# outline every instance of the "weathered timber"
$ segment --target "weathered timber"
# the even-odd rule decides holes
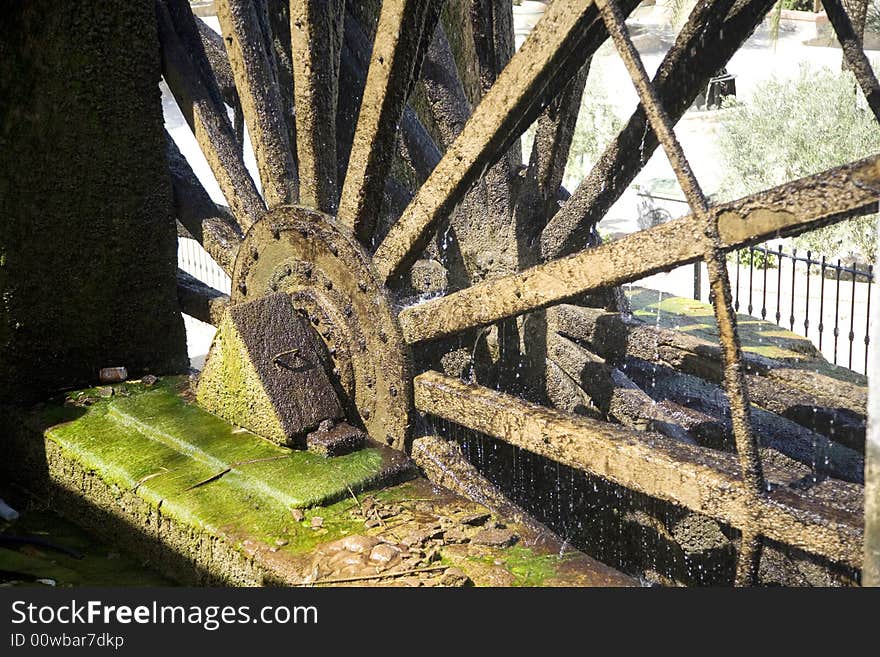
[[[456,62],[444,29],[442,25],[438,25],[431,43],[426,53],[422,68],[421,83],[433,123],[438,132],[444,149],[448,147],[462,130],[471,112],[471,106],[468,100],[456,66]]]
[[[362,242],[368,243],[375,228],[379,205],[395,147],[397,128],[414,76],[418,75],[420,64],[418,57],[423,30],[433,31],[434,25],[425,25],[433,0],[389,0],[382,5],[368,72],[339,206],[339,219],[350,226]]]
[[[500,74],[496,82],[477,107],[465,127],[416,196],[408,209],[378,247],[374,260],[382,279],[396,278],[414,261],[430,239],[431,233],[441,219],[448,216],[482,172],[493,163],[511,142],[519,124],[520,115],[544,89],[556,71],[566,60],[591,55],[578,49],[596,14],[592,2],[582,3],[571,0],[559,0],[553,3],[527,40]]]
[[[344,181],[358,119],[358,113],[364,88],[372,47],[363,28],[354,16],[347,14],[345,22],[345,38],[343,43],[339,84],[341,98],[345,98],[346,102],[338,104],[336,121],[337,177]],[[399,128],[399,137],[396,141],[398,154],[414,173],[418,183],[426,179],[440,158],[438,149],[416,113],[408,105],[401,116]],[[401,214],[399,210],[394,216],[395,220]]]
[[[399,319],[407,342],[414,343],[447,335],[547,306],[599,288],[625,283],[701,259],[705,246],[692,236],[703,227],[690,215],[582,252],[528,269],[520,273],[484,282],[441,298],[428,301],[401,311]],[[721,244],[727,250],[777,236],[797,234],[816,227],[875,210],[880,191],[880,155],[869,158],[808,177],[714,208]]]
[[[234,220],[229,210],[214,203],[196,176],[170,136],[166,133],[168,149],[168,164],[171,176],[175,215],[192,238],[197,240],[208,253],[227,274],[231,275],[242,238],[241,230]]]
[[[341,52],[340,27],[342,16],[336,14],[344,9],[337,3],[319,0],[290,3],[291,58],[295,92],[295,117],[297,137],[296,141],[300,182],[300,196],[303,203],[325,212],[334,213],[338,202],[336,155],[336,129],[335,120],[337,108],[338,80]]]
[[[292,3],[288,0],[262,0],[258,5],[261,9],[262,25],[266,38],[270,43],[269,52],[274,65],[283,114],[284,121],[287,128],[290,150],[297,165],[297,143],[295,109],[294,73],[292,59],[292,43],[290,9]],[[339,6],[344,0],[328,0],[328,4]],[[340,10],[333,8],[330,13],[335,17]],[[341,39],[341,23],[336,26],[340,31]]]
[[[574,342],[551,332],[548,336],[548,358],[557,365],[582,388],[607,419],[634,429],[656,431],[676,440],[692,444],[697,444],[689,432],[626,375],[620,370]]]
[[[704,440],[703,445],[728,451],[734,447],[728,400],[724,390],[715,384],[657,363],[630,358],[621,364],[622,369],[660,404],[668,407],[669,403],[682,406],[697,414],[694,435]],[[830,477],[860,484],[864,482],[864,459],[860,453],[818,432],[753,404],[752,411],[752,423],[766,462],[768,450],[776,452],[798,462],[808,469],[811,476]],[[684,417],[677,415],[683,424],[689,421]]]
[[[536,238],[559,207],[558,197],[573,138],[590,64],[589,59],[560,94],[539,117],[525,180],[517,201],[518,211],[527,213],[527,217],[519,220],[518,224],[528,231],[530,240]]]
[[[222,292],[200,281],[183,270],[177,269],[177,297],[181,312],[201,321],[215,326],[219,326],[223,313],[229,303],[229,297]]]
[[[486,507],[497,514],[528,525],[542,532],[548,531],[513,503],[493,484],[482,475],[477,468],[466,459],[459,446],[455,442],[433,434],[426,434],[413,439],[411,455],[416,464],[433,483],[442,486]]]
[[[412,108],[407,106],[401,115],[398,147],[404,161],[410,165],[416,177],[416,182],[422,185],[439,162],[442,156],[437,146]]]
[[[478,67],[481,91],[484,96],[495,83],[498,77],[514,53],[514,39],[512,3],[501,0],[471,0],[470,15]]]
[[[822,0],[822,4],[841,45],[845,63],[854,74],[876,119],[880,122],[880,84],[862,47],[862,41],[841,1],[842,0]],[[861,21],[864,29],[864,14]]]
[[[170,181],[167,172],[162,112],[158,91],[161,69],[154,3],[116,3],[112,12],[94,3],[75,1],[60,4],[45,0],[4,4],[0,14],[0,263],[0,396],[5,402],[34,400],[63,388],[96,383],[100,367],[123,364],[134,379],[145,372],[176,373],[187,367],[185,333],[176,302],[176,240]],[[5,422],[0,444],[3,461],[12,460],[7,435],[13,428]]]
[[[615,0],[596,0],[608,30],[629,73],[655,134],[662,145],[692,212],[702,229],[699,234],[704,250],[703,259],[707,266],[710,284],[715,300],[713,305],[724,362],[723,372],[725,388],[729,397],[732,426],[744,482],[752,495],[761,495],[765,488],[762,465],[750,417],[751,413],[742,362],[742,351],[734,312],[728,271],[715,216],[710,213],[708,201],[674,132],[674,123],[663,106],[649,78],[641,58],[632,41],[623,16]],[[756,584],[760,549],[760,539],[750,526],[744,526],[735,580],[737,585]]]
[[[721,0],[713,2],[704,0],[698,3],[679,33],[673,46],[666,54],[653,80],[654,88],[668,115],[676,122],[681,117],[712,76],[723,66],[751,34],[774,4],[773,0]],[[651,157],[659,143],[650,127],[644,108],[640,105],[617,137],[606,149],[590,173],[581,183],[568,202],[553,218],[542,232],[541,245],[541,259],[548,260],[573,253],[590,244],[593,227],[616,201]]]
[[[235,86],[235,81],[222,36],[216,32],[203,21],[197,19],[196,23],[206,57],[224,101],[230,106],[234,106],[238,101],[238,96]]]
[[[260,15],[260,9],[251,3],[240,0],[217,0],[218,15],[243,112],[246,121],[262,184],[263,195],[269,207],[298,202],[298,176],[292,152],[275,70],[274,58],[270,59],[266,31],[263,24],[268,18]]]
[[[565,414],[494,391],[433,372],[427,372],[415,378],[415,406],[422,411],[471,428],[573,468],[591,473],[635,491],[679,505],[737,527],[756,527],[763,536],[832,560],[858,567],[862,558],[862,519],[860,514],[821,503],[805,492],[791,487],[775,487],[764,496],[756,498],[743,482],[735,455],[692,446],[657,434],[636,431],[583,417]]]
[[[157,7],[160,40],[162,47],[162,73],[185,119],[193,132],[227,202],[242,229],[247,230],[265,210],[265,205],[245,165],[238,140],[229,121],[216,80],[212,77],[203,77],[201,72],[211,68],[202,48],[191,46],[188,51],[184,44],[201,43],[195,21],[189,11],[178,10],[176,23],[164,2],[158,2]]]
[[[811,370],[808,362],[801,365],[776,360],[747,352],[744,356],[745,370],[748,374],[749,398],[753,403],[860,452],[864,450],[867,393],[864,388]],[[649,325],[638,320],[592,308],[562,304],[548,312],[550,324],[555,331],[596,351],[601,356],[618,365],[628,357],[642,358],[717,383],[723,381],[723,362],[721,350],[717,345],[680,331]]]
[[[548,357],[546,370],[544,375],[547,398],[550,404],[555,408],[565,412],[588,416],[594,419],[604,419],[604,414],[595,405],[589,395],[585,392],[576,379],[570,376],[558,365]]]

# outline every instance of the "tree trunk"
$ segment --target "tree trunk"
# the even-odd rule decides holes
[[[865,27],[866,23],[867,11],[870,0],[842,0],[842,3],[851,21],[860,46],[863,44]],[[850,68],[845,59],[842,60],[842,70],[849,70]]]

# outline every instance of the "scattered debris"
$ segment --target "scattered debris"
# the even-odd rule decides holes
[[[153,386],[157,383],[158,379],[155,375],[149,374],[142,377],[141,381],[144,386],[149,387]]]
[[[492,528],[481,529],[472,539],[472,542],[479,545],[483,545],[491,547],[498,547],[503,548],[512,546],[517,542],[518,538],[512,531],[506,529]]]
[[[432,567],[415,569],[407,571],[389,571],[372,575],[368,575],[352,577],[329,579],[318,580],[301,584],[300,586],[314,586],[326,584],[335,584],[348,583],[360,581],[379,580],[417,573],[421,573],[445,570],[444,566]]]
[[[99,381],[102,383],[120,383],[124,381],[128,378],[128,373],[126,367],[106,367],[99,370]]]
[[[104,386],[97,388],[97,393],[99,397],[104,398],[109,398],[113,396],[114,392],[113,388],[110,386]]]
[[[304,520],[305,516],[304,512],[298,508],[293,508],[290,510],[293,518],[296,522],[301,522]]]
[[[471,580],[465,572],[458,568],[453,567],[446,570],[440,579],[440,583],[442,586],[453,587],[460,587],[472,584]]]
[[[490,515],[487,511],[483,513],[468,514],[459,518],[459,522],[464,525],[476,526],[485,524],[490,519]]]
[[[310,524],[313,529],[318,529],[323,527],[324,519],[319,516],[313,516],[311,519]]]
[[[369,560],[383,564],[391,563],[395,559],[399,558],[401,551],[398,547],[385,543],[380,543],[374,547],[370,553]]]

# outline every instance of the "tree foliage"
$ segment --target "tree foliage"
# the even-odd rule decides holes
[[[877,153],[880,149],[880,129],[856,87],[852,74],[803,66],[793,79],[783,80],[774,78],[762,84],[748,102],[726,99],[720,148],[727,174],[720,194],[727,200],[754,193],[773,186]],[[830,256],[853,251],[873,262],[876,249],[876,214],[806,233],[795,240],[797,244]]]

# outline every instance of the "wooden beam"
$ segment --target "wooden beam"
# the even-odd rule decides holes
[[[690,215],[555,261],[536,266],[519,273],[490,280],[449,295],[406,308],[398,315],[406,342],[415,343],[448,335],[548,306],[596,289],[626,283],[700,259],[704,254],[704,241],[695,238],[704,228],[697,219]],[[795,234],[855,215],[875,211],[880,192],[880,159],[879,155],[808,177],[713,208],[722,248],[729,249],[760,242],[773,237]]]
[[[857,567],[862,561],[862,520],[861,515],[843,511],[810,496],[808,492],[788,487],[777,487],[757,499],[742,481],[736,455],[693,446],[653,433],[635,431],[585,417],[565,414],[518,398],[430,371],[415,378],[415,404],[420,411],[454,422],[570,467],[587,472],[643,494],[704,514],[737,528],[755,531],[766,537],[823,557]]]

